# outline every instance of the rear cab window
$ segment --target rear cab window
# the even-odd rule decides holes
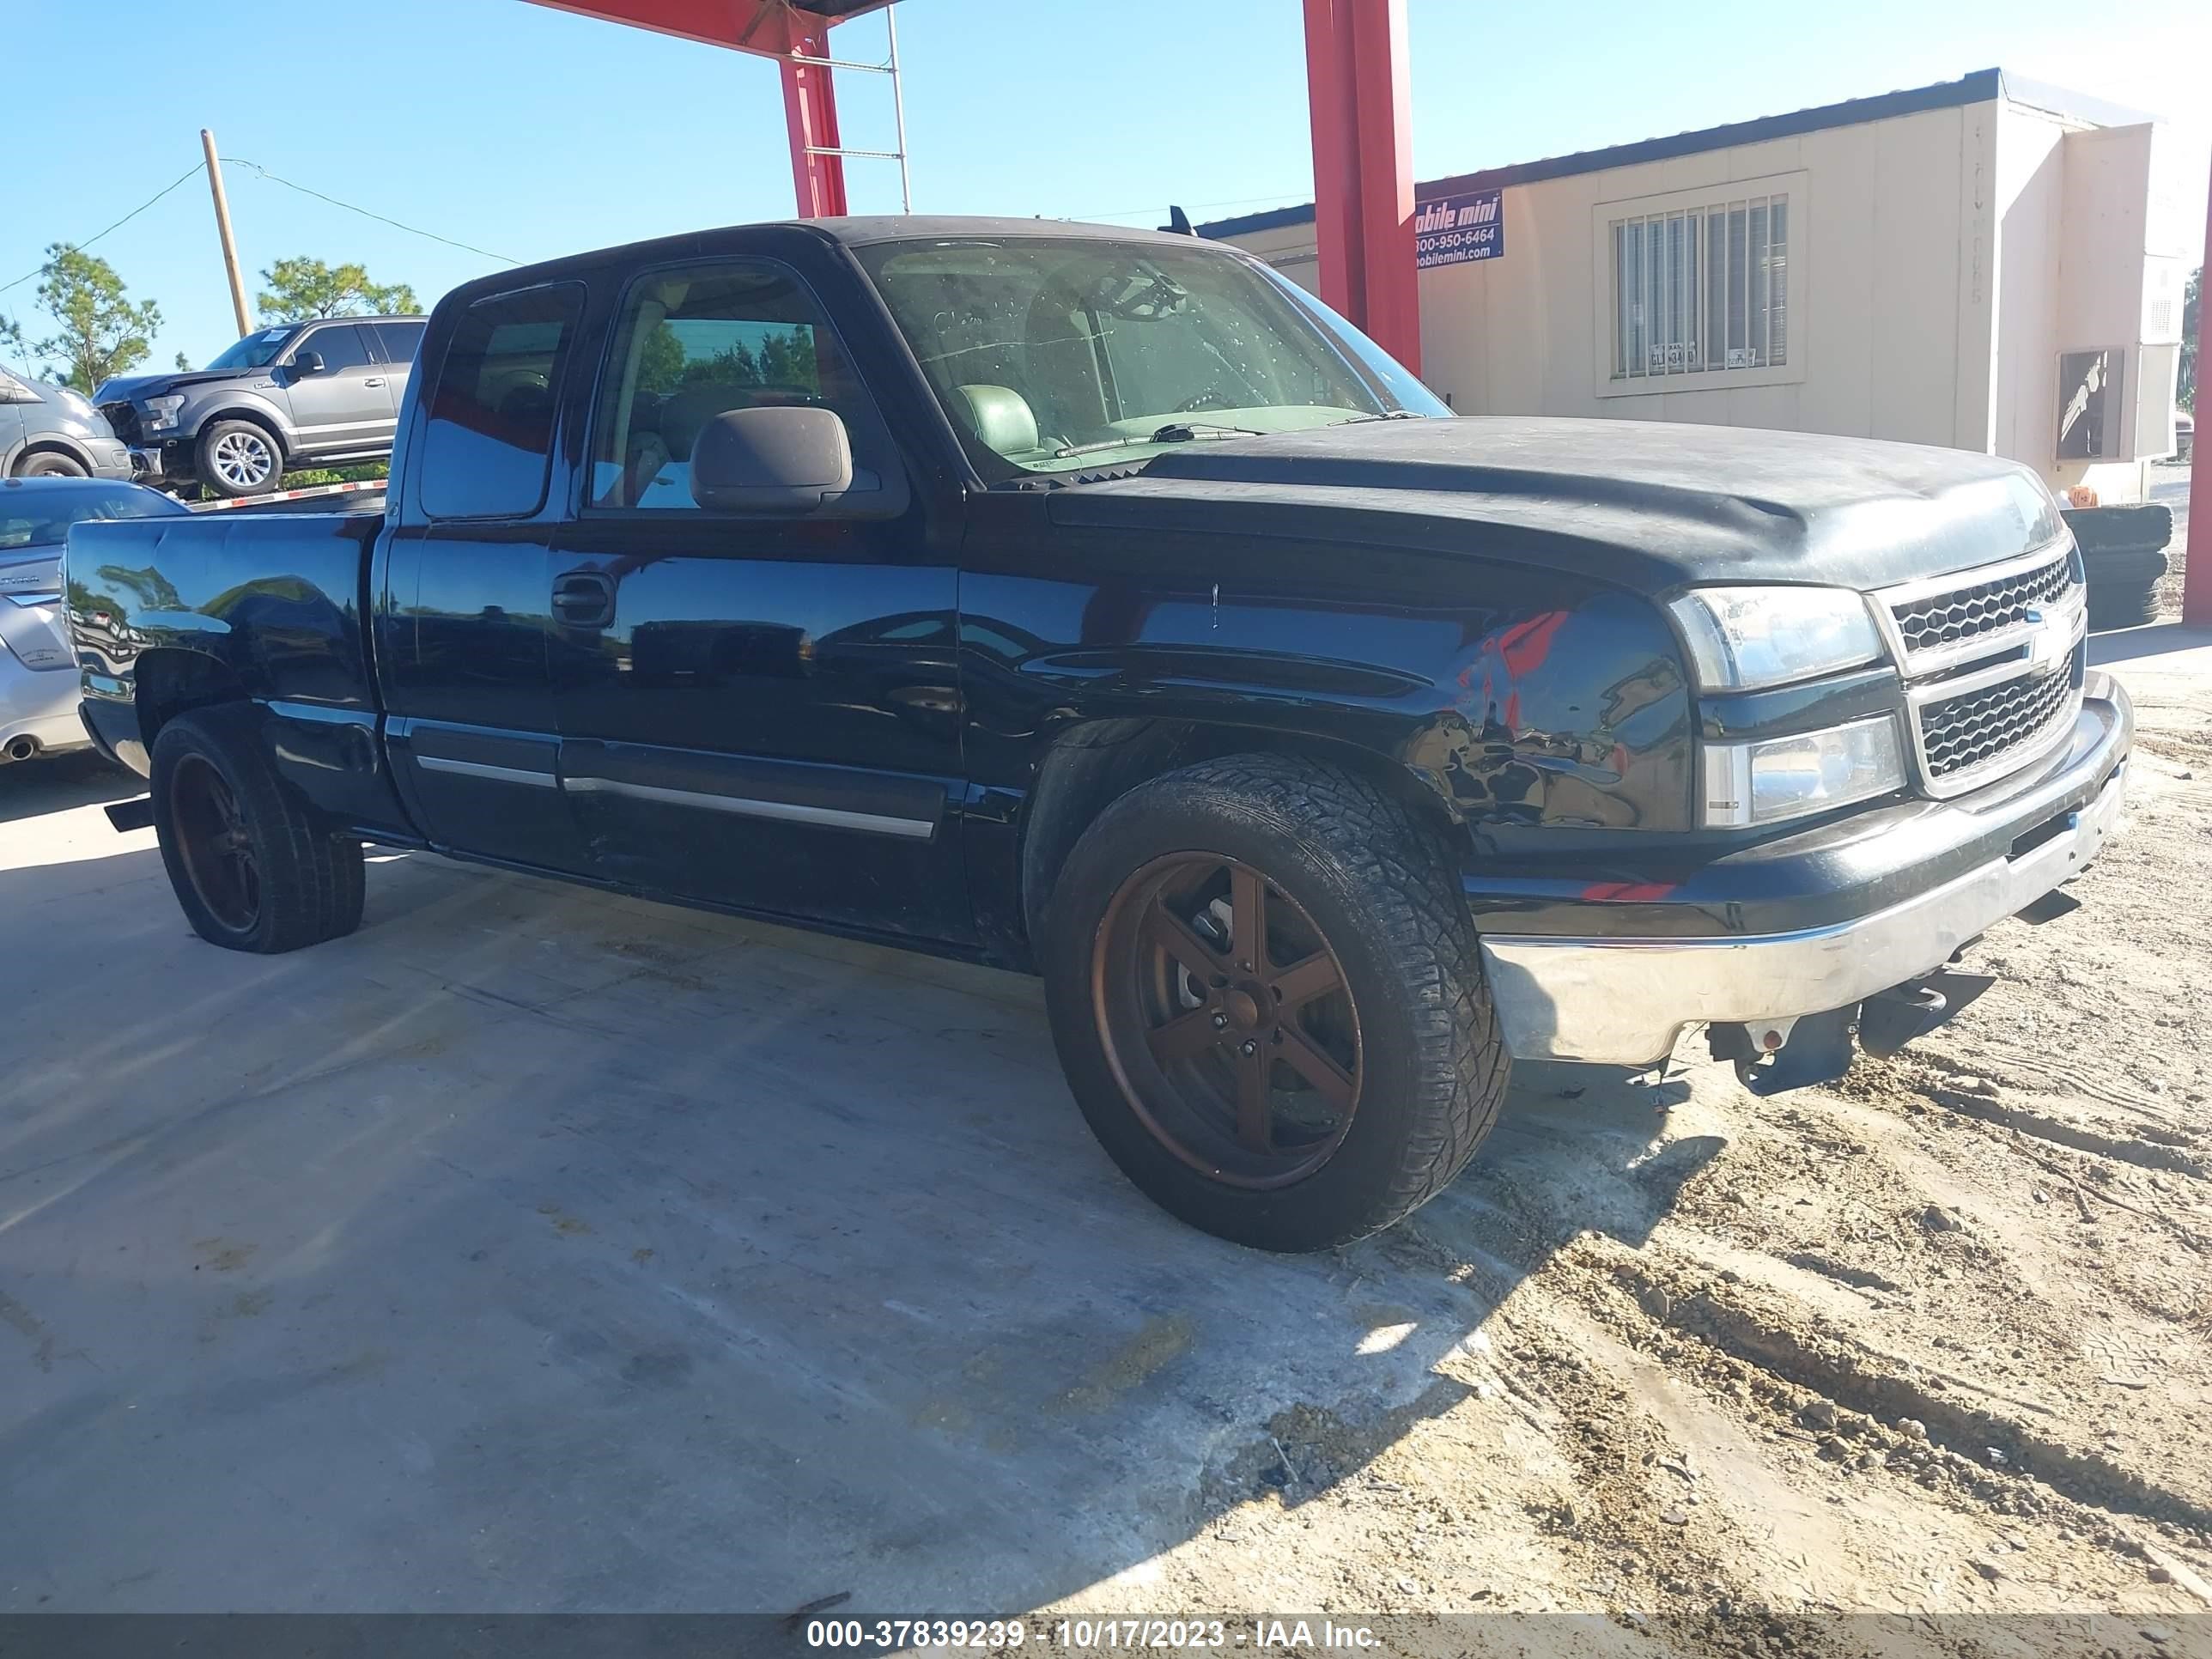
[[[536,514],[545,499],[560,386],[579,328],[585,290],[580,284],[566,283],[491,296],[471,305],[458,319],[424,404],[425,424],[420,445],[419,496],[422,510],[431,519],[524,518]]]
[[[425,326],[424,321],[417,319],[403,320],[378,319],[372,325],[380,343],[383,357],[386,362],[402,365],[412,364],[416,356]]]

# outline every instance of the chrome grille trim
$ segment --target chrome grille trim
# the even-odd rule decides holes
[[[2048,756],[2069,733],[2081,708],[2087,597],[2074,544],[2069,536],[2028,553],[1980,568],[1880,590],[1873,596],[1878,621],[1906,684],[1907,726],[1922,789],[1936,799],[1958,796],[2021,770]],[[1980,733],[1963,738],[1943,726],[1947,711],[1959,719],[1972,712],[2009,739],[1990,750]],[[1929,642],[1927,618],[1947,606],[1960,612],[1948,619],[1955,637]],[[2066,681],[2055,699],[2028,702],[2051,676]],[[1984,705],[1971,711],[1954,707],[1969,698],[1984,698]],[[1961,760],[1960,744],[1974,752]],[[2005,722],[2025,719],[2016,731]]]
[[[1998,775],[2021,764],[2021,755],[2033,756],[2033,744],[2063,725],[2070,727],[2075,710],[2071,665],[2021,676],[1983,690],[1929,699],[1917,708],[1919,744],[1930,781],[1948,785],[1958,778]]]
[[[2070,538],[1998,563],[1881,590],[1875,596],[1880,624],[1906,678],[1918,678],[2018,645],[2033,635],[2039,624],[2027,619],[2029,612],[2063,604],[2069,590],[2079,586],[2074,574],[2075,551]]]
[[[2063,631],[2066,646],[2056,659],[2013,657],[1981,669],[1907,685],[1908,729],[1923,789],[1931,798],[1946,799],[1964,793],[2031,766],[2064,743],[2082,705],[2082,675],[2085,665],[2086,611],[2078,592],[2052,623]],[[1947,732],[1929,738],[1931,711],[1939,723],[1948,705],[2017,688],[2018,697],[2030,696],[2050,678],[2065,682],[2053,711],[2011,733],[2008,744],[1964,764],[1957,763],[1947,751]],[[1990,717],[2003,719],[2002,705]]]

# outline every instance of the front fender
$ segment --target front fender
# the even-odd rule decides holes
[[[296,433],[289,410],[276,398],[273,384],[267,396],[257,389],[231,386],[213,386],[199,396],[188,389],[175,433],[161,434],[163,439],[193,443],[209,424],[224,418],[249,418],[270,428],[289,455],[295,447]]]
[[[1039,757],[1068,726],[1095,720],[1148,720],[1243,728],[1367,750],[1406,768],[1462,823],[1679,831],[1690,828],[1692,704],[1670,629],[1650,603],[1616,589],[1568,578],[1472,587],[1464,599],[1431,592],[1413,604],[1285,591],[1091,592],[1073,629],[1043,612],[1067,613],[1069,597],[1013,576],[963,580],[963,665],[980,779],[1024,789]],[[1076,635],[1080,643],[1053,643],[1045,628]]]

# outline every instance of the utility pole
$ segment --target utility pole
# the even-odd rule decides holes
[[[202,129],[200,134],[224,263],[239,335],[241,338],[252,330],[222,182],[216,143],[210,130]]]

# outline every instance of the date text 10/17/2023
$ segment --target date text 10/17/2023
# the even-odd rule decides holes
[[[1032,1645],[1042,1652],[1084,1653],[1121,1650],[1374,1650],[1379,1644],[1370,1627],[1326,1620],[1259,1618],[1245,1620],[1098,1617],[1060,1620],[1031,1626],[1021,1620],[894,1619],[810,1620],[804,1629],[809,1648],[866,1653],[892,1653],[932,1649],[1004,1651]]]

